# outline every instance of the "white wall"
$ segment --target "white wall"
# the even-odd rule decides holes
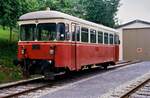
[[[120,42],[119,51],[119,60],[123,60],[123,34],[122,36],[123,32],[122,34],[122,28],[118,29],[117,29],[119,33]]]

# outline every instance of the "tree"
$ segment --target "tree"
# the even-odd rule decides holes
[[[12,31],[15,26],[16,28],[17,19],[18,21],[19,16],[28,12],[47,9],[45,8],[50,7],[51,10],[55,10],[63,12],[78,17],[91,21],[97,23],[112,27],[114,27],[116,20],[117,20],[115,16],[116,16],[116,12],[118,11],[119,3],[120,0],[0,0],[0,26],[1,24],[4,28],[6,26],[10,28],[10,41],[12,38]]]
[[[0,2],[1,6],[0,4],[0,11],[1,9],[0,13],[1,11],[0,15],[1,13],[0,18],[0,23],[4,28],[6,26],[10,28],[10,42],[12,39],[12,31],[14,26],[15,28],[17,20],[19,15],[20,15],[19,7],[16,5],[19,5],[19,1],[17,0],[1,0]]]
[[[57,10],[58,11],[65,12],[69,13],[73,6],[72,6],[74,1],[72,0],[37,0],[40,6],[40,7],[38,8],[43,10],[47,8],[48,7],[52,10]]]
[[[84,10],[84,18],[90,21],[101,24],[111,27],[114,27],[116,20],[116,12],[118,11],[119,3],[120,0],[81,0],[79,1],[81,5],[82,3],[82,7]]]
[[[39,4],[38,0],[21,0],[19,2],[20,4],[19,5],[20,9],[20,13],[23,14],[30,12],[39,10],[39,7],[42,6],[42,2],[41,5]],[[41,1],[42,1],[43,0],[41,0]]]
[[[0,7],[0,26],[1,24],[4,28],[6,26],[10,28],[10,42],[12,39],[12,34],[13,28],[17,27],[16,26],[17,21],[19,17],[19,16],[23,14],[31,11],[38,10],[39,4],[38,6],[37,0],[1,0],[0,3],[1,4]]]

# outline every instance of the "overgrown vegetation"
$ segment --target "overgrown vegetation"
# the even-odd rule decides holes
[[[21,73],[20,68],[17,67],[13,65],[13,59],[15,59],[17,55],[17,33],[14,32],[12,33],[13,39],[10,43],[9,38],[9,29],[7,28],[5,28],[5,31],[1,26],[0,29],[0,83],[8,82],[10,81],[14,81],[22,78],[22,77]]]

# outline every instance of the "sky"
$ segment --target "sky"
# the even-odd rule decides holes
[[[121,4],[119,8],[119,10],[117,14],[117,16],[119,19],[119,23],[121,24],[126,23],[133,20],[138,19],[146,21],[149,21],[150,23],[150,0],[121,0],[120,2]]]

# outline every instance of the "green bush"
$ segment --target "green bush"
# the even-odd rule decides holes
[[[13,67],[14,66],[13,63],[13,59],[15,59],[17,55],[17,42],[10,42],[12,43],[5,41],[0,41],[0,65],[2,65],[8,67]]]
[[[0,73],[0,83],[3,83],[6,79],[7,75],[5,73],[1,72]]]
[[[12,77],[12,80],[18,80],[22,78],[21,73],[17,71],[15,72],[11,72],[10,75],[11,79]]]

